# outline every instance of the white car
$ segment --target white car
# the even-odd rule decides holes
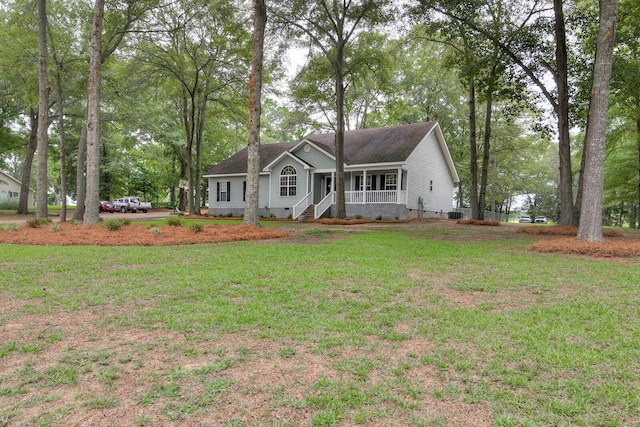
[[[544,216],[536,216],[534,221],[535,223],[539,223],[546,224],[548,221],[546,217]]]
[[[518,222],[521,223],[530,223],[532,222],[530,217],[528,216],[522,216],[518,218]]]

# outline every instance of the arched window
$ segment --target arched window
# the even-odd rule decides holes
[[[282,170],[280,176],[280,196],[296,196],[296,192],[297,174],[296,169],[292,166],[285,166]]]

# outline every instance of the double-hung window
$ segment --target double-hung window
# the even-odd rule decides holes
[[[296,169],[292,166],[285,166],[282,170],[280,176],[280,196],[284,197],[289,196],[296,196],[297,192],[296,193],[297,177],[297,173]]]
[[[357,191],[363,191],[364,188],[363,183],[364,180],[362,175],[358,175],[354,178],[356,178],[356,183],[355,181]],[[366,191],[371,191],[372,189],[372,175],[367,175],[366,178]]]
[[[224,180],[222,181],[218,181],[217,184],[217,201],[220,202],[226,202],[230,201],[230,181],[226,181]]]
[[[396,172],[391,174],[386,174],[385,176],[384,189],[387,190],[396,190],[397,188],[397,176]]]

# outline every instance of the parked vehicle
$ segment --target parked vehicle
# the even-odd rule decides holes
[[[139,198],[127,196],[127,197],[118,198],[114,202],[117,210],[123,213],[130,212],[134,213],[138,211],[146,212],[151,209],[151,203],[147,202],[141,202]]]
[[[519,223],[531,223],[531,217],[527,216],[520,216],[518,220]]]
[[[113,202],[109,201],[100,201],[99,204],[99,212],[109,212],[111,213],[116,212],[117,208],[115,204]]]
[[[546,224],[548,221],[546,217],[544,216],[536,216],[534,222],[537,223],[541,223]]]

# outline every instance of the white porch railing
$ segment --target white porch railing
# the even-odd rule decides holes
[[[371,191],[345,191],[345,204],[372,204],[395,203],[406,203],[406,191],[388,190],[375,190]]]
[[[335,203],[335,192],[332,191],[325,196],[319,203],[315,205],[314,218],[317,219],[328,209],[329,209],[331,205]]]
[[[295,205],[293,207],[292,219],[297,219],[312,203],[313,197],[312,193],[310,192],[302,199]]]

